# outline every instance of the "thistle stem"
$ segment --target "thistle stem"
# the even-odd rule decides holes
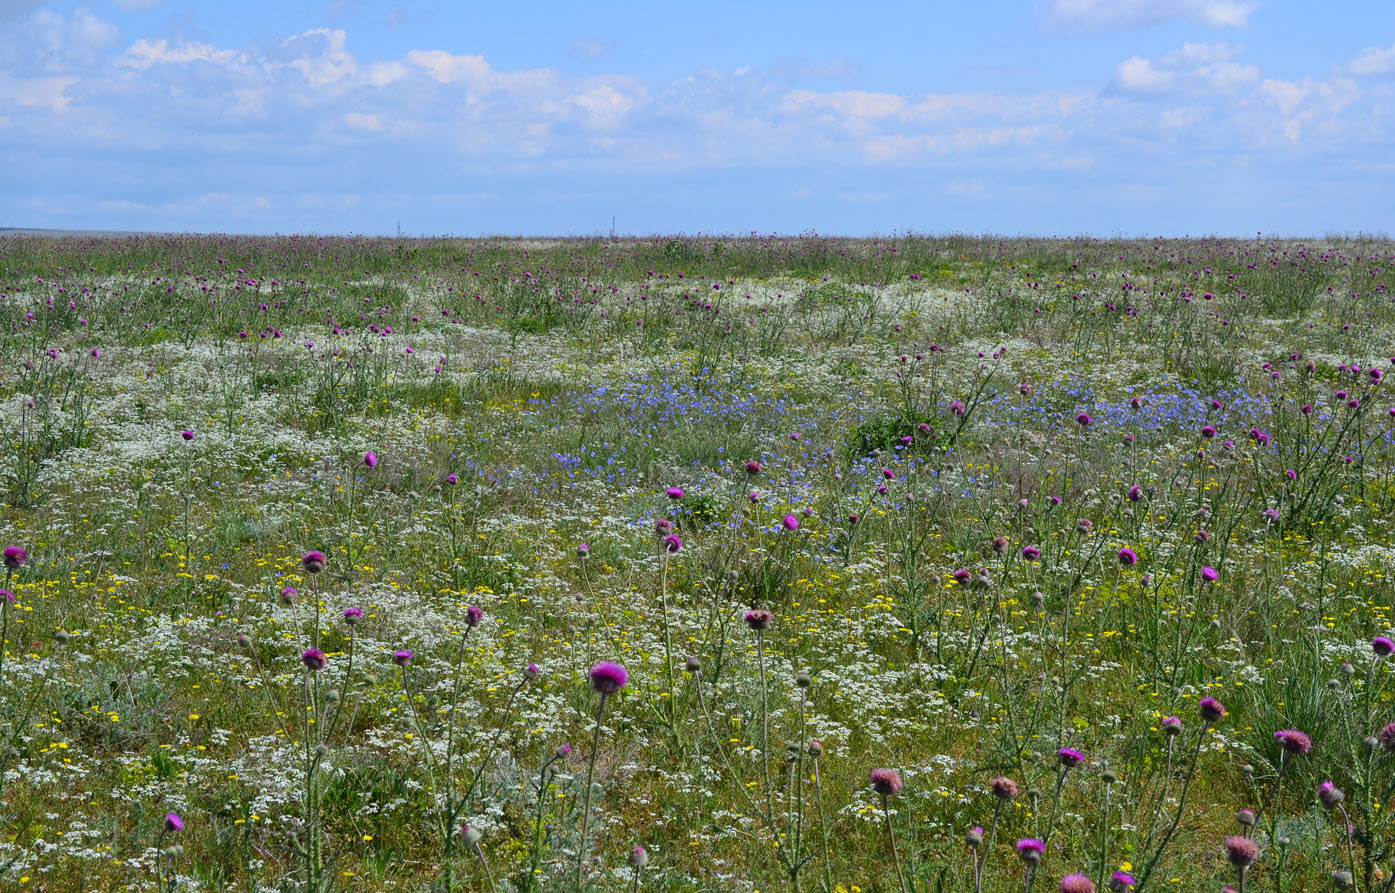
[[[584,865],[594,773],[601,737],[601,721],[607,697],[606,692],[601,692],[601,697],[596,716],[596,725],[593,737],[592,751],[589,758],[584,798],[583,815],[575,876],[575,893],[583,893]]]

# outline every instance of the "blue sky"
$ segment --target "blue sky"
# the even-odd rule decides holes
[[[1383,0],[1062,0],[869,4],[865,13],[846,3],[459,3],[375,2],[181,3],[174,0],[94,0],[79,4],[0,0],[0,226],[174,231],[368,233],[451,234],[597,234],[670,232],[871,234],[898,231],[1068,235],[1303,234],[1390,232],[1395,196],[1395,3]]]

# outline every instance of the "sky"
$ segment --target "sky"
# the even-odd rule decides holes
[[[0,1],[0,227],[193,232],[450,235],[763,234],[998,233],[1008,235],[1310,235],[1391,232],[1395,193],[1395,2],[1386,0],[993,0],[866,4],[866,12],[847,2],[472,2],[339,0],[191,3],[174,0]]]

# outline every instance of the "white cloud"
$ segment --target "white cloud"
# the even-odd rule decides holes
[[[167,40],[143,38],[130,45],[118,63],[127,67],[144,70],[160,64],[187,64],[195,62],[202,62],[219,65],[247,62],[245,54],[231,50],[221,50],[206,43],[186,42],[171,46]]]
[[[1255,66],[1229,61],[1243,52],[1243,48],[1224,43],[1186,43],[1180,48],[1165,54],[1156,61],[1137,56],[1130,57],[1116,67],[1113,84],[1122,93],[1151,93],[1156,94],[1180,92],[1228,93],[1258,86],[1262,72]]]
[[[406,58],[408,62],[426,70],[433,79],[442,84],[462,83],[473,87],[482,88],[488,86],[493,74],[493,69],[482,55],[456,55],[440,50],[412,50],[407,53]]]
[[[1172,88],[1174,77],[1172,72],[1161,71],[1155,68],[1150,60],[1135,55],[1116,67],[1115,81],[1122,90],[1134,92],[1159,92]]]
[[[986,186],[984,179],[973,179],[969,180],[950,180],[945,183],[943,190],[947,195],[975,195],[983,192]]]
[[[80,79],[73,77],[13,78],[0,71],[0,105],[7,103],[22,107],[46,109],[52,112],[61,112],[73,101],[73,97],[66,94],[67,89]]]
[[[368,82],[376,87],[383,87],[408,75],[408,69],[402,63],[394,61],[388,62],[376,62],[368,67]]]
[[[613,51],[619,44],[615,41],[602,42],[593,38],[586,37],[576,40],[568,49],[568,55],[589,58],[598,58],[606,55]]]
[[[1062,26],[1087,30],[1144,27],[1178,20],[1215,28],[1245,28],[1249,18],[1260,5],[1252,0],[1051,0],[1047,13],[1048,21]]]
[[[0,49],[0,63],[16,70],[32,72],[61,73],[95,68],[102,62],[108,49],[121,42],[121,32],[116,26],[95,16],[85,8],[79,8],[70,15],[63,15],[47,9],[39,9],[20,25],[17,33],[7,37]]]
[[[1344,66],[1345,73],[1359,77],[1379,77],[1395,75],[1395,44],[1388,48],[1371,47],[1366,49],[1359,55]]]
[[[617,126],[625,114],[634,107],[634,100],[616,90],[608,84],[601,84],[577,96],[573,97],[571,101],[584,110],[587,115],[588,126],[598,129],[611,129]]]
[[[291,37],[282,42],[280,49],[293,57],[288,66],[300,72],[312,86],[319,87],[334,83],[356,74],[358,70],[357,60],[345,50],[346,34],[343,30],[315,29]]]
[[[906,109],[907,104],[904,98],[896,94],[867,92],[858,90],[821,93],[804,90],[798,90],[787,94],[788,101],[796,105],[808,105],[812,107],[828,109],[844,117],[859,118],[880,118],[899,114]]]
[[[353,129],[370,132],[380,132],[384,130],[385,126],[380,116],[372,114],[349,113],[344,116],[345,123]]]

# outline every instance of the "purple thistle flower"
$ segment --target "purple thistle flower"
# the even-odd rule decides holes
[[[312,648],[304,651],[301,658],[303,663],[309,670],[316,671],[324,669],[327,664],[327,658],[323,651]]]
[[[1385,726],[1381,731],[1379,735],[1380,742],[1385,749],[1390,752],[1395,752],[1395,720]]]
[[[761,474],[763,470],[763,467],[760,462],[753,460],[745,462],[745,469],[748,474],[753,476]]]
[[[1208,566],[1204,566],[1201,570],[1201,576],[1206,583],[1213,583],[1217,582],[1219,575],[1215,568]]]
[[[1045,845],[1041,840],[1033,838],[1026,838],[1018,841],[1015,846],[1020,859],[1027,864],[1034,866],[1039,863],[1045,851]]]
[[[1290,754],[1307,754],[1311,749],[1311,740],[1309,736],[1301,731],[1289,729],[1275,732],[1274,736],[1276,741],[1283,750]]]
[[[1115,871],[1111,877],[1109,882],[1110,890],[1114,893],[1127,893],[1136,885],[1137,881],[1133,875],[1123,871]]]
[[[676,534],[669,534],[663,538],[662,543],[665,550],[669,553],[677,553],[682,549],[683,543],[680,537]]]
[[[1333,809],[1343,801],[1345,797],[1344,792],[1338,788],[1329,780],[1322,783],[1319,788],[1318,793],[1318,798],[1322,805],[1329,810]]]
[[[1073,768],[1080,765],[1085,759],[1084,754],[1079,751],[1072,748],[1061,748],[1058,752],[1058,757],[1061,764],[1067,769]]]
[[[774,616],[770,611],[762,610],[754,610],[748,612],[744,615],[744,619],[747,625],[754,631],[763,631],[770,628],[773,623]]]
[[[406,667],[411,661],[413,657],[413,653],[409,650],[395,650],[393,656],[393,661],[400,667]]]
[[[796,531],[799,527],[799,522],[795,515],[791,514],[786,514],[782,521],[783,528],[787,531]]]
[[[892,796],[903,788],[903,781],[899,772],[895,769],[883,768],[872,769],[870,776],[870,784],[876,792],[884,797]]]
[[[964,839],[966,844],[971,848],[977,848],[983,844],[984,829],[980,826],[976,826],[965,833]]]
[[[182,819],[176,812],[170,812],[166,814],[164,826],[167,832],[176,832],[184,830],[184,824]]]
[[[3,562],[6,567],[12,570],[17,569],[25,564],[28,559],[28,555],[25,549],[18,546],[12,545],[5,548],[3,554]]]
[[[593,688],[603,695],[614,695],[628,685],[628,672],[623,666],[617,663],[602,660],[590,669],[589,675]]]
[[[1076,416],[1076,422],[1082,429],[1086,428],[1091,424],[1092,420],[1091,416],[1087,412],[1082,412]]]
[[[1143,492],[1140,485],[1133,485],[1129,490],[1127,495],[1130,502],[1137,502],[1141,499]]]
[[[1387,637],[1381,636],[1373,639],[1371,643],[1372,650],[1377,657],[1383,658],[1395,653],[1395,641]]]
[[[674,486],[666,489],[665,494],[672,500],[678,500],[684,498],[685,492],[682,488]]]
[[[1203,697],[1198,704],[1200,714],[1205,722],[1213,724],[1218,722],[1226,716],[1227,711],[1223,703],[1213,697]]]
[[[472,605],[467,607],[466,611],[465,622],[467,626],[472,627],[478,626],[484,615],[483,610],[477,606]]]
[[[989,781],[989,789],[995,797],[1001,800],[1013,800],[1019,795],[1020,789],[1016,782],[1004,776],[996,776]]]
[[[1203,438],[1210,439],[1215,437],[1217,433],[1217,429],[1213,426],[1208,424],[1203,426],[1200,431]]]
[[[1163,731],[1170,737],[1175,737],[1181,734],[1183,730],[1183,722],[1179,717],[1171,716],[1164,719],[1162,723]]]
[[[583,559],[587,558],[590,552],[590,548],[588,544],[583,542],[578,544],[576,548],[576,553],[579,559]]]
[[[1064,877],[1060,884],[1060,893],[1095,893],[1096,887],[1093,881],[1086,875],[1082,873],[1072,873]]]
[[[375,468],[378,464],[378,458],[374,452],[370,451],[364,455],[363,462],[368,468]]]
[[[1129,547],[1121,548],[1118,554],[1119,560],[1122,566],[1130,567],[1136,565],[1139,559],[1137,553]]]
[[[952,575],[956,582],[962,585],[967,585],[972,581],[973,575],[970,571],[964,568],[960,568],[955,570]]]
[[[195,434],[190,430],[185,430],[181,432],[181,437],[186,441],[191,441],[195,438]]]
[[[350,607],[343,610],[343,619],[346,624],[352,626],[356,625],[362,620],[363,614],[362,609],[355,607]]]
[[[458,474],[451,473],[446,476],[446,481],[452,485],[458,484],[459,480]]]
[[[304,568],[308,573],[317,574],[321,572],[325,569],[327,562],[325,554],[319,551],[311,551],[306,553],[302,558],[302,563]]]
[[[1244,868],[1253,864],[1258,858],[1260,853],[1258,845],[1251,839],[1239,835],[1229,837],[1224,841],[1229,861],[1234,865],[1240,868]]]
[[[1041,554],[1041,550],[1037,547],[1033,546],[1027,546],[1022,549],[1022,554],[1023,558],[1029,561],[1034,561],[1040,558]]]

